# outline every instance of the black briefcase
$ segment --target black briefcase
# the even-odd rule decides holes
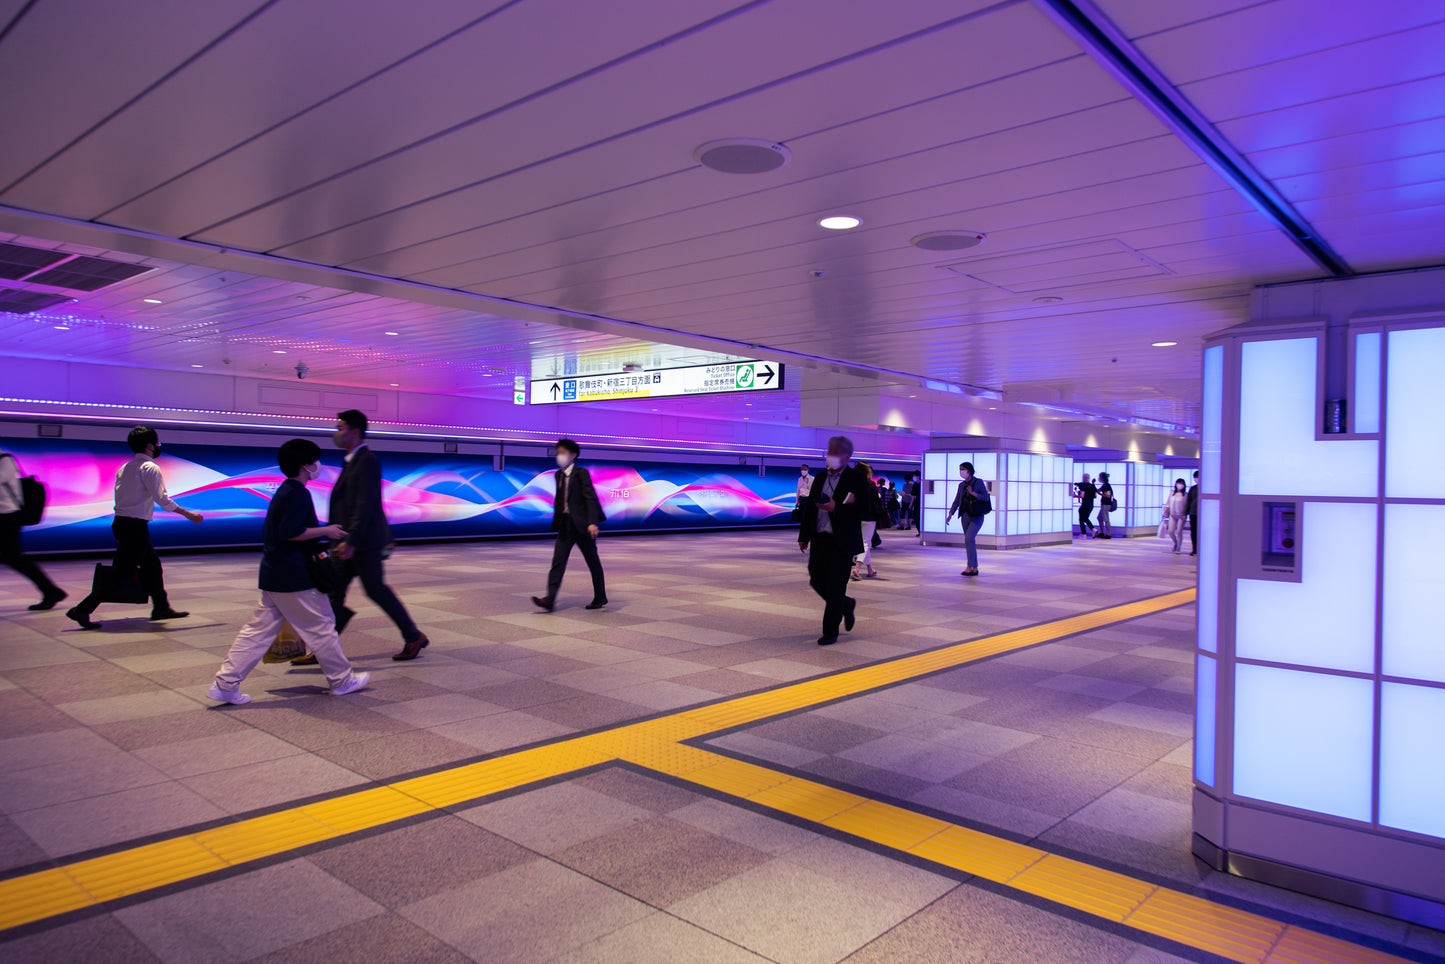
[[[92,586],[92,594],[98,597],[101,602],[132,604],[142,604],[147,602],[149,598],[147,592],[141,587],[138,568],[117,571],[114,567],[97,563],[95,569]]]

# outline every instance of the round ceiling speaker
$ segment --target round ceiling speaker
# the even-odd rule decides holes
[[[923,234],[910,239],[910,244],[924,251],[957,251],[974,247],[982,243],[987,236],[983,233],[971,231],[937,231]]]
[[[791,162],[791,152],[785,145],[764,139],[748,138],[729,138],[706,142],[693,151],[694,160],[706,167],[720,172],[732,174],[760,174],[776,170]]]

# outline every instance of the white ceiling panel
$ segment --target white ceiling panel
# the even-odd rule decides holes
[[[1234,146],[1247,153],[1357,133],[1385,131],[1397,126],[1445,116],[1445,73],[1421,80],[1367,89],[1359,92],[1218,122],[1219,129]]]
[[[1130,38],[1136,38],[1187,24],[1206,20],[1243,8],[1258,5],[1261,0],[1099,0],[1099,5],[1114,24]]]
[[[265,5],[264,0],[130,0],[120,3],[96,3],[85,0],[44,0],[30,5],[0,40],[0,115],[5,133],[5,149],[0,152],[0,187],[11,185],[191,58]]]

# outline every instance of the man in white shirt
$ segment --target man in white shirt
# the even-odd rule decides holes
[[[48,578],[38,565],[24,555],[21,539],[21,525],[20,521],[23,498],[17,462],[13,455],[7,452],[0,452],[0,560],[30,580],[42,594],[41,601],[28,607],[32,611],[49,610],[68,595]]]
[[[203,521],[202,515],[179,506],[167,494],[161,471],[154,461],[161,448],[156,430],[145,426],[137,426],[130,431],[127,441],[134,456],[117,471],[115,485],[115,515],[111,528],[118,547],[112,563],[116,579],[126,579],[138,569],[140,586],[152,600],[151,620],[182,618],[190,613],[171,609],[164,585],[162,565],[150,539],[149,526],[156,505],[181,515],[197,525]],[[88,618],[100,604],[103,594],[93,590],[81,603],[66,612],[66,616],[77,622],[84,629],[97,629],[101,624]]]
[[[801,523],[804,509],[811,492],[814,480],[808,464],[802,464],[800,476],[797,486],[795,508],[793,512],[793,521]]]

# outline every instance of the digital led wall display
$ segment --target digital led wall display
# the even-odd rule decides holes
[[[383,466],[383,502],[397,539],[541,534],[549,531],[553,509],[555,464],[548,458],[507,458],[505,470],[495,471],[491,456],[379,452]],[[792,465],[769,468],[761,478],[755,466],[646,462],[587,461],[607,517],[606,530],[660,530],[787,524],[794,503],[797,471]],[[274,448],[168,444],[158,460],[172,498],[207,517],[201,527],[158,509],[151,529],[154,542],[161,547],[252,545],[259,543],[261,523],[272,495],[284,478],[274,463]],[[123,443],[39,439],[0,441],[0,446],[15,453],[25,474],[33,474],[48,487],[48,500],[43,524],[26,530],[25,543],[29,551],[110,550],[114,472],[130,457]],[[340,471],[342,452],[324,449],[322,477],[307,486],[324,521],[331,489]]]

